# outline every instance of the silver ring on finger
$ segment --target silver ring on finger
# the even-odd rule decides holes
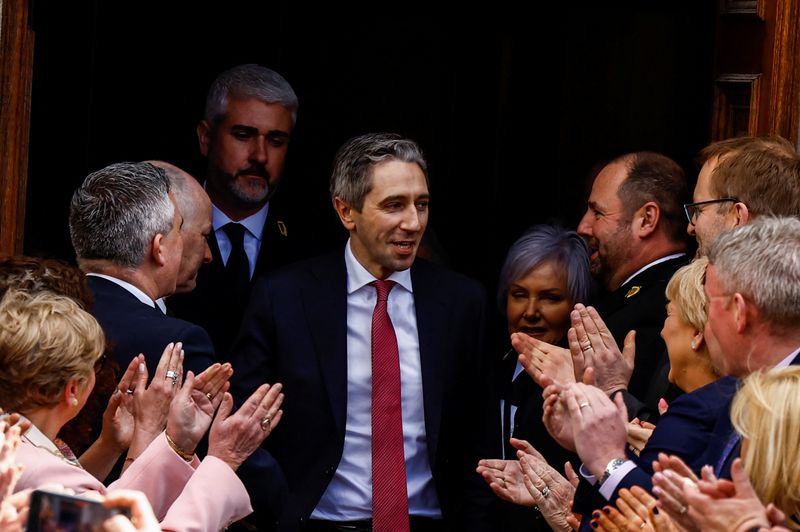
[[[545,486],[541,491],[542,496],[546,499],[550,494],[551,491],[547,485],[545,485]]]
[[[208,392],[205,394],[209,401],[213,401],[214,395],[213,395],[209,392]]]
[[[584,352],[592,349],[592,344],[589,342],[585,342],[587,343],[581,344],[581,347]]]
[[[583,402],[579,404],[579,408],[582,409],[590,406],[590,403],[588,402]]]
[[[685,506],[681,506],[679,510],[679,514],[681,515],[685,515],[688,511],[688,508]]]
[[[165,375],[165,378],[173,380],[171,381],[174,387],[177,383],[179,375],[176,371],[172,370],[168,370]]]
[[[260,427],[261,425],[262,430],[266,432],[270,427],[271,420],[269,416],[267,416],[261,420]]]

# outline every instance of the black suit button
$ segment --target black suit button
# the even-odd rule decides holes
[[[327,477],[332,477],[334,474],[336,470],[337,469],[333,466],[329,466],[329,467],[325,469],[324,474]]]
[[[303,525],[305,522],[305,518],[303,517],[299,517],[298,520],[300,525]]]

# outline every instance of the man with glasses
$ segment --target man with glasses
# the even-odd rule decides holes
[[[741,137],[713,143],[701,151],[698,162],[702,165],[694,192],[692,203],[683,206],[688,223],[687,233],[696,237],[698,244],[698,255],[706,255],[709,247],[722,231],[748,223],[752,218],[763,215],[790,216],[800,216],[800,159],[791,143],[780,137]]]

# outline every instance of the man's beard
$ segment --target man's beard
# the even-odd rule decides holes
[[[273,185],[270,184],[270,175],[267,169],[262,166],[254,165],[239,171],[227,180],[229,193],[240,202],[247,205],[260,205],[269,201],[276,191],[277,183]],[[257,176],[264,179],[264,189],[254,192],[251,187],[244,186],[239,179],[240,176]]]
[[[628,224],[621,223],[618,228],[606,241],[604,247],[605,254],[598,253],[597,258],[592,261],[589,269],[596,279],[600,280],[604,286],[611,290],[615,290],[617,286],[609,286],[613,278],[630,259],[632,254],[631,243],[631,233]],[[619,282],[625,281],[620,279]]]

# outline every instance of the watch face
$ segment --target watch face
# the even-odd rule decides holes
[[[617,458],[609,462],[605,469],[602,477],[600,481],[600,485],[604,483],[616,469],[623,465],[626,461],[625,459]]]

